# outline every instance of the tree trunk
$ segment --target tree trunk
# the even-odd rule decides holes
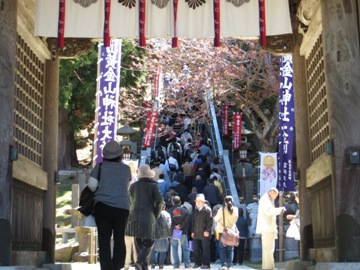
[[[59,114],[59,135],[58,166],[59,169],[64,169],[72,167],[76,167],[80,165],[77,158],[76,149],[76,143],[74,134],[68,127],[68,113],[64,109],[60,109]]]

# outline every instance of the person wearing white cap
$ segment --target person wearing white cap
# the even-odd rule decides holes
[[[274,260],[275,240],[277,237],[277,233],[276,216],[284,212],[286,209],[283,207],[276,208],[273,201],[278,197],[279,191],[275,188],[270,188],[268,193],[263,194],[259,201],[258,214],[256,230],[256,234],[261,234],[262,246],[262,269],[274,269]]]
[[[135,241],[137,256],[135,267],[136,270],[148,270],[149,261],[152,248],[156,239],[160,239],[168,237],[168,230],[157,228],[156,224],[164,205],[163,198],[159,190],[157,182],[151,179],[156,175],[154,171],[150,169],[149,165],[145,164],[138,167],[138,181],[132,184],[129,189],[130,210],[129,217],[125,233],[126,235],[135,237]]]
[[[95,202],[95,210],[94,212],[98,233],[100,264],[101,270],[119,270],[124,267],[126,251],[124,236],[125,229],[129,213],[129,203],[128,190],[129,184],[132,179],[131,171],[130,167],[121,161],[123,152],[122,148],[117,141],[108,141],[103,148],[103,163],[96,165],[90,174],[88,186],[95,194],[94,200]],[[113,249],[111,249],[111,238],[112,234],[114,241]],[[112,255],[110,250],[113,250]],[[100,169],[100,174],[98,173]]]
[[[213,222],[212,211],[210,207],[206,205],[206,201],[204,195],[200,193],[196,195],[195,204],[196,204],[193,214],[191,222],[191,236],[193,239],[194,261],[195,265],[192,268],[210,269],[210,245],[211,233]]]

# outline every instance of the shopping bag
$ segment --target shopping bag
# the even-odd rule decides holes
[[[177,239],[180,240],[182,236],[182,230],[180,230],[174,229],[173,232],[172,237],[173,239]]]
[[[286,233],[286,237],[298,239],[300,239],[300,231],[298,226],[293,220],[292,222],[291,220],[290,225]]]
[[[169,240],[166,238],[162,239],[159,239],[155,240],[154,249],[157,252],[167,252],[169,247]]]

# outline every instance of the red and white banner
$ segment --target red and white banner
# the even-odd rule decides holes
[[[153,80],[153,96],[155,99],[158,98],[159,94],[160,84],[160,74],[159,72],[155,74],[154,73]]]
[[[146,100],[143,104],[144,110],[143,114],[143,118],[146,119],[148,118],[151,110],[152,110],[153,104],[151,102],[147,101]]]
[[[158,112],[152,111],[151,111],[148,119],[147,124],[146,132],[143,143],[143,147],[146,148],[151,148],[152,146],[153,140],[153,136],[157,122],[158,114]]]
[[[141,45],[145,45],[145,37],[213,38],[218,34],[222,37],[243,37],[243,38],[260,36],[259,17],[259,1],[221,1],[221,9],[218,0],[215,4],[216,10],[214,15],[214,3],[210,1],[179,1],[175,7],[173,2],[145,0],[137,1],[115,0],[109,3],[111,11],[109,15],[109,38],[131,38],[140,39]],[[64,38],[87,38],[102,39],[104,35],[104,24],[105,20],[104,1],[87,1],[86,7],[83,1],[66,1],[65,25]],[[263,0],[265,7],[264,11],[266,31],[267,36],[279,35],[292,33],[288,0]],[[59,0],[36,0],[35,35],[45,37],[58,37],[58,30]]]
[[[242,121],[242,114],[240,113],[234,113],[233,116],[233,151],[235,151],[240,148],[241,143],[241,139]]]
[[[223,136],[227,136],[229,135],[228,122],[228,105],[224,103],[223,102],[222,109],[222,134]]]

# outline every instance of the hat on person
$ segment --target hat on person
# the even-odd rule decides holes
[[[116,141],[110,141],[106,143],[103,149],[103,157],[106,159],[114,159],[120,156],[123,152],[123,150],[119,143]]]
[[[196,197],[195,201],[199,201],[206,202],[204,194],[197,194]]]
[[[151,170],[149,166],[150,165],[145,164],[141,165],[138,169],[138,178],[153,178],[155,175],[156,174],[155,171]]]

